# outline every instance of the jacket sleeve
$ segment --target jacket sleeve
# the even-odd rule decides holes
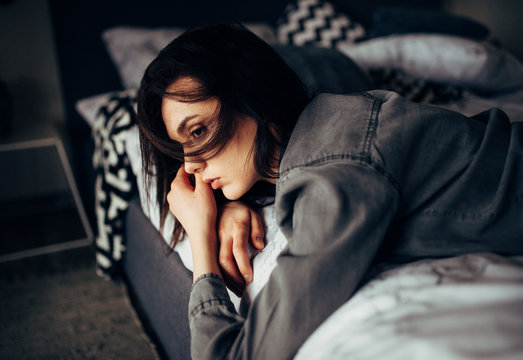
[[[399,201],[398,192],[386,176],[370,163],[357,162],[334,158],[320,164],[293,169],[280,176],[276,206],[278,223],[289,241],[288,247],[282,252],[267,284],[254,301],[245,319],[238,316],[228,298],[223,284],[219,278],[205,275],[194,284],[189,307],[193,359],[288,359],[293,357],[301,345],[314,330],[352,295],[370,264],[392,220]]]

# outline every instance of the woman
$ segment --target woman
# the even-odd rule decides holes
[[[164,215],[170,208],[190,239],[194,264],[194,281],[189,307],[193,358],[233,358],[287,359],[292,357],[304,341],[324,320],[353,294],[371,263],[377,259],[404,261],[422,257],[448,256],[481,251],[515,254],[523,253],[523,132],[521,123],[511,123],[501,111],[495,109],[470,118],[442,109],[411,103],[393,93],[376,91],[360,95],[321,95],[310,101],[301,82],[270,47],[239,25],[213,25],[192,30],[177,38],[163,50],[147,69],[139,91],[138,114],[146,172],[157,175],[160,199]],[[268,283],[256,298],[245,318],[238,316],[228,296],[223,279],[237,272],[219,264],[218,255],[235,259],[240,270],[247,268],[245,251],[233,251],[230,245],[221,250],[216,230],[218,211],[214,190],[233,201],[248,198],[259,183],[276,184],[275,205],[277,222],[290,243],[282,253]],[[261,249],[257,226],[253,225],[253,244]]]

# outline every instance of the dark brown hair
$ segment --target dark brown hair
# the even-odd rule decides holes
[[[309,101],[306,88],[294,72],[270,46],[240,24],[234,23],[208,25],[189,30],[167,45],[145,71],[138,94],[138,120],[146,186],[150,186],[155,178],[157,189],[157,200],[160,205],[161,228],[169,211],[167,196],[171,183],[179,167],[187,156],[211,156],[218,153],[226,143],[235,129],[235,113],[245,114],[257,122],[258,128],[255,140],[254,156],[256,169],[262,177],[276,177],[272,170],[278,161],[276,148],[282,149],[300,114]],[[184,154],[182,144],[169,139],[161,114],[162,100],[166,95],[179,101],[196,102],[216,97],[220,104],[212,137],[191,154]],[[168,93],[167,88],[181,77],[191,77],[199,85],[193,89],[182,89]],[[172,239],[172,247],[180,239],[183,229],[177,224]]]

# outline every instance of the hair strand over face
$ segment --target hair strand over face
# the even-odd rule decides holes
[[[263,177],[277,177],[273,170],[278,163],[277,154],[282,151],[299,116],[309,100],[305,87],[298,77],[271,47],[238,23],[208,25],[189,30],[168,44],[145,70],[138,93],[138,120],[146,186],[151,186],[156,179],[157,199],[160,205],[161,228],[170,209],[166,198],[172,181],[179,167],[187,157],[209,158],[221,151],[235,129],[236,113],[244,114],[255,120],[257,125],[254,149],[254,160],[256,171]],[[213,122],[212,135],[192,152],[184,154],[183,145],[169,138],[162,116],[161,108],[164,97],[170,97],[178,101],[197,102],[214,97],[219,101],[219,110]],[[198,86],[172,90],[169,86],[182,77],[192,78]],[[177,221],[171,244],[175,245],[184,232]]]

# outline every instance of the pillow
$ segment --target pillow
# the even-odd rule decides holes
[[[101,108],[108,103],[110,99],[114,97],[118,98],[128,96],[132,96],[136,97],[136,89],[131,89],[123,92],[109,92],[101,94],[96,95],[78,100],[75,104],[75,108],[78,112],[88,124],[92,128],[94,125],[96,119]]]
[[[382,69],[399,70],[411,76],[489,93],[499,92],[523,86],[523,64],[509,52],[488,43],[482,43],[465,38],[446,35],[432,34],[405,34],[377,38],[349,46],[342,44],[337,47],[340,51],[355,61],[359,66],[368,71],[374,69]]]
[[[134,88],[138,88],[144,72],[146,68],[163,48],[167,45],[175,38],[183,33],[187,29],[179,28],[160,28],[116,27],[105,30],[102,35],[106,48],[112,60],[116,67],[123,86],[127,89]],[[261,23],[244,24],[248,28],[262,39],[271,44],[277,43],[271,26]]]
[[[339,44],[352,44],[360,38],[363,38],[365,34],[364,28],[358,23],[353,21],[346,15],[341,12],[330,2],[323,0],[297,0],[287,6],[281,18],[277,20],[276,32],[278,39],[281,44],[297,45],[297,46],[308,45],[315,45],[325,47],[335,47]]]
[[[156,56],[160,50],[176,37],[183,33],[184,29],[179,28],[155,29],[128,27],[116,27],[104,31],[102,35],[103,40],[111,58],[116,67],[121,80],[122,84],[126,89],[139,87],[139,84],[146,68]]]
[[[463,99],[466,92],[460,87],[451,85],[436,83],[432,81],[413,77],[396,70],[378,69],[380,70],[370,70],[369,75],[372,80],[375,89],[393,91],[414,102],[440,105],[452,103]]]
[[[278,45],[273,45],[274,49],[295,72],[308,88],[310,96],[314,96],[320,93],[329,93],[342,94],[367,91],[371,88],[371,82],[367,76],[351,59],[334,49],[322,48],[309,46],[305,47]]]
[[[125,231],[123,219],[129,203],[136,190],[136,182],[130,167],[125,147],[128,131],[135,126],[136,102],[136,95],[125,93],[112,97],[100,107],[93,125],[94,150],[93,155],[93,167],[96,173],[95,190],[95,213],[97,218],[96,257],[99,272],[114,277],[118,276],[119,265],[125,250]]]
[[[433,33],[446,34],[465,37],[478,40],[485,40],[489,34],[489,29],[481,23],[463,16],[459,16],[438,11],[404,8],[400,7],[381,7],[373,15],[373,19],[372,28],[370,32],[373,37],[385,36],[394,34],[415,33]]]
[[[125,91],[103,94],[83,100],[84,104],[97,104],[97,110],[89,109],[88,116],[94,115],[94,119],[86,118],[87,123],[92,121],[94,143],[93,166],[96,172],[95,193],[96,197],[95,206],[97,222],[97,235],[95,247],[98,272],[111,277],[118,277],[122,255],[125,251],[126,244],[124,230],[125,216],[130,201],[138,191],[142,210],[156,229],[160,229],[159,204],[153,201],[156,197],[156,186],[152,183],[150,189],[146,189],[142,169],[142,160],[138,129],[135,123],[136,111],[136,90]],[[180,255],[184,264],[188,269],[192,271],[192,261],[190,245],[186,240],[178,244],[175,249]],[[174,216],[169,213],[165,221],[162,236],[169,245],[174,225]]]

